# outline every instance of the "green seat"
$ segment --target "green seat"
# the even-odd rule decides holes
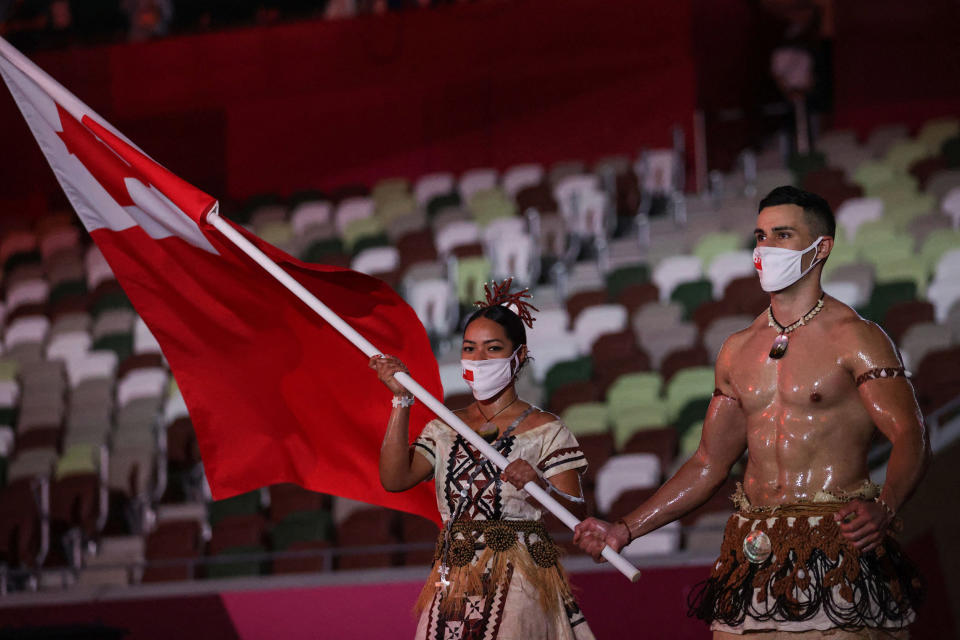
[[[59,480],[65,477],[73,475],[96,474],[98,469],[100,456],[99,447],[92,444],[82,443],[68,446],[63,454],[57,461],[55,469],[55,478]]]
[[[9,273],[18,267],[23,265],[34,264],[42,264],[42,257],[39,251],[35,250],[29,251],[21,251],[11,254],[6,260],[3,265],[3,273]]]
[[[264,573],[263,561],[251,560],[237,560],[232,562],[220,562],[208,564],[206,568],[206,577],[210,579],[217,579],[260,575]],[[249,545],[247,546],[238,546],[226,548],[216,555],[215,558],[227,558],[234,556],[261,553],[265,553],[266,549],[259,545]]]
[[[386,233],[379,233],[360,237],[359,237],[353,245],[352,250],[352,255],[356,256],[357,254],[366,249],[374,247],[381,247],[390,245],[389,239]]]
[[[337,237],[330,237],[313,243],[307,248],[302,257],[303,261],[316,264],[322,264],[324,256],[335,254],[340,254],[344,252],[343,241]]]
[[[859,310],[862,315],[868,319],[878,323],[883,321],[889,308],[898,303],[916,300],[917,288],[915,280],[879,283],[875,285],[867,306]]]
[[[333,520],[329,512],[323,511],[292,512],[274,526],[271,536],[271,545],[274,550],[286,550],[293,544],[297,542],[321,540],[331,540],[334,529]]]
[[[904,281],[912,281],[915,285],[917,293],[922,299],[925,295],[926,289],[930,272],[923,261],[911,256],[906,258],[901,258],[893,260],[880,260],[875,263],[875,282],[882,283]]]
[[[669,426],[669,414],[666,403],[659,398],[643,404],[619,409],[615,412],[611,411],[611,417],[615,446],[618,450],[623,448],[636,432],[661,428]]]
[[[592,375],[592,359],[588,356],[556,363],[547,372],[544,379],[544,396],[548,401],[556,389],[565,384],[573,382],[589,381]]]
[[[941,148],[942,155],[946,158],[947,166],[950,168],[955,168],[960,167],[960,136],[954,136],[944,142]]]
[[[468,207],[472,211],[479,226],[484,227],[494,220],[500,218],[507,218],[515,216],[517,212],[515,204],[503,190],[498,187],[480,190],[472,195],[468,203]]]
[[[13,406],[9,406],[5,407],[0,407],[0,426],[12,426],[16,424],[17,411],[17,407]]]
[[[708,366],[699,366],[683,369],[676,373],[666,386],[665,395],[670,418],[676,420],[684,406],[691,400],[711,395],[715,387],[715,378],[713,368]]]
[[[428,201],[426,209],[428,217],[432,219],[439,213],[445,209],[459,207],[462,203],[460,196],[457,192],[452,192],[447,194],[435,196]]]
[[[691,399],[682,407],[673,423],[674,427],[680,435],[682,437],[690,427],[704,421],[706,413],[713,396],[704,396]]]
[[[273,245],[282,247],[290,243],[294,236],[293,226],[288,221],[274,221],[262,225],[255,229],[256,234],[263,240]]]
[[[609,413],[608,406],[601,402],[589,402],[571,405],[564,410],[561,416],[561,420],[574,435],[589,435],[609,432]]]
[[[793,173],[796,178],[795,184],[801,184],[808,173],[827,167],[826,155],[821,152],[813,151],[805,154],[794,153],[788,161],[788,167]]]
[[[691,457],[697,450],[702,437],[703,421],[701,421],[692,425],[680,436],[678,450],[678,456],[680,460],[685,460]]]
[[[714,258],[721,254],[739,250],[743,248],[744,242],[744,235],[734,232],[713,232],[705,234],[696,244],[690,253],[700,258],[705,272]]]
[[[822,274],[824,279],[829,280],[828,276],[837,268],[843,265],[854,263],[859,261],[858,250],[851,242],[837,242],[834,246],[829,257],[824,265]],[[840,228],[838,225],[838,232]]]
[[[378,235],[385,232],[382,223],[378,218],[371,216],[371,217],[356,219],[349,223],[343,231],[343,241],[347,248],[352,249],[356,242],[361,238],[365,236]]]
[[[869,161],[861,164],[854,172],[852,179],[854,183],[860,186],[868,193],[873,189],[885,183],[894,179],[895,173],[890,165],[879,161]]]
[[[712,285],[710,281],[703,279],[695,281],[682,283],[677,286],[671,294],[670,299],[681,304],[684,308],[684,319],[688,320],[699,306],[705,302],[712,300]]]
[[[382,201],[378,201],[376,205],[375,214],[385,225],[396,219],[414,212],[418,209],[416,201],[412,195],[405,193],[395,195]]]
[[[960,120],[953,118],[939,118],[927,122],[921,128],[917,135],[916,139],[920,142],[925,145],[929,155],[935,155],[940,152],[944,142],[960,133]]]
[[[8,358],[0,358],[0,381],[8,381],[15,380],[19,371],[19,362],[16,360]]]
[[[927,236],[920,250],[920,260],[928,272],[933,272],[942,255],[948,251],[960,248],[960,232],[950,229],[940,229],[932,232]]]
[[[133,306],[129,299],[121,289],[118,289],[99,296],[90,309],[91,316],[95,317],[104,311],[116,309],[125,309],[123,308],[133,309]]]
[[[864,188],[864,195],[867,197],[874,197],[884,199],[885,201],[895,201],[901,198],[913,197],[919,194],[917,182],[915,178],[909,174],[900,174],[894,173],[892,177],[882,182],[874,184]]]
[[[484,299],[484,283],[490,280],[491,268],[490,261],[484,256],[472,256],[458,259],[456,263],[456,278],[455,283],[457,299],[464,305],[471,306],[474,302]]]
[[[223,500],[211,501],[207,506],[209,520],[212,527],[228,516],[245,515],[252,515],[258,513],[261,507],[260,496],[260,490],[255,490],[250,492],[231,497]]]
[[[921,141],[908,139],[898,141],[892,144],[885,155],[884,160],[896,173],[906,173],[911,165],[920,160],[926,157],[930,154],[927,144]]]
[[[115,333],[102,336],[93,343],[91,349],[96,350],[112,351],[116,353],[118,358],[118,362],[122,362],[133,353],[133,337],[132,333]]]
[[[50,304],[54,304],[62,300],[72,298],[83,296],[87,291],[86,283],[82,278],[75,280],[69,280],[61,282],[52,288],[49,297]]]
[[[370,196],[378,205],[389,200],[406,197],[405,196],[409,195],[410,185],[408,179],[397,177],[379,180],[371,189]]]
[[[648,264],[636,264],[618,268],[607,274],[606,279],[606,284],[609,300],[616,300],[622,291],[627,287],[634,284],[643,284],[650,281],[650,270]]]

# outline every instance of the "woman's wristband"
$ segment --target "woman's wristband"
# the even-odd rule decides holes
[[[415,403],[415,399],[413,395],[409,394],[402,395],[394,395],[391,401],[393,408],[407,408],[411,407]]]

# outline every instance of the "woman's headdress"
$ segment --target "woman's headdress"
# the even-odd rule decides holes
[[[512,278],[508,278],[499,283],[484,283],[485,301],[478,301],[474,304],[480,308],[504,305],[510,307],[514,307],[515,314],[531,329],[535,320],[531,312],[540,310],[526,300],[532,298],[528,288],[515,292],[510,292]]]

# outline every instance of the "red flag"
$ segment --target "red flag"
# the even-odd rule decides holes
[[[427,483],[402,494],[385,492],[379,484],[378,461],[380,445],[391,408],[390,393],[367,367],[362,353],[203,220],[207,213],[216,210],[217,201],[160,166],[96,114],[0,38],[0,71],[63,189],[135,307],[161,345],[194,422],[205,470],[214,498],[220,499],[276,483],[293,482],[309,489],[408,511],[439,521],[433,489]],[[413,377],[437,397],[442,395],[439,373],[424,329],[410,307],[387,284],[363,274],[334,267],[305,264],[247,233],[253,243],[373,344],[405,361]],[[411,440],[431,416],[419,403],[412,411]]]

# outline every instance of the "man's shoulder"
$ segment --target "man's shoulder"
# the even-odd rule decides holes
[[[723,346],[723,350],[732,349],[736,349],[751,337],[768,326],[768,321],[766,311],[759,315],[746,327],[728,336]]]
[[[866,356],[876,356],[889,354],[895,348],[891,339],[883,329],[876,323],[863,317],[849,306],[832,298],[832,309],[829,317],[830,333],[835,343],[843,345],[845,350],[860,353]]]

